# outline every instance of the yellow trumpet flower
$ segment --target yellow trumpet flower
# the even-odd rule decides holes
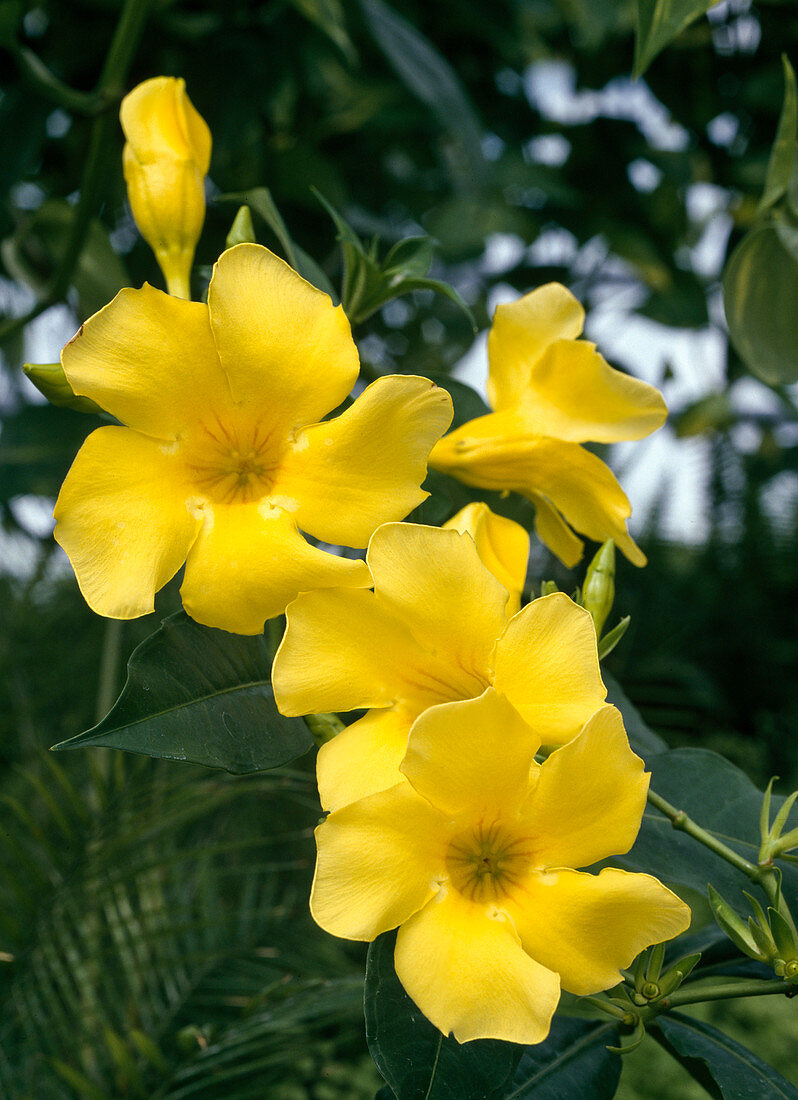
[[[488,393],[494,412],[465,423],[435,444],[429,466],[482,489],[519,492],[536,506],[535,530],[541,540],[569,567],[575,566],[583,554],[583,544],[572,528],[601,543],[612,537],[620,550],[637,566],[647,561],[625,528],[631,504],[607,465],[579,444],[588,441],[603,443],[642,438],[660,427],[668,413],[659,391],[610,367],[591,342],[577,339],[584,325],[584,310],[574,296],[562,285],[552,282],[509,305],[498,306],[488,340],[489,368]]]
[[[311,913],[322,928],[341,938],[369,941],[398,926],[394,967],[406,991],[436,1028],[462,1042],[488,1037],[530,1045],[545,1040],[562,989],[582,996],[611,988],[641,950],[685,932],[691,919],[687,905],[652,876],[608,868],[595,875],[574,870],[629,850],[639,830],[650,776],[629,747],[618,710],[608,706],[599,710],[574,740],[552,753],[541,766],[535,760],[541,734],[523,721],[508,702],[489,688],[477,699],[427,709],[413,726],[401,769],[406,781],[335,811],[316,829],[318,858],[311,898]]]
[[[127,140],[123,152],[123,166],[131,209],[138,228],[154,252],[165,278],[170,295],[190,299],[190,271],[205,215],[204,179],[209,169],[211,150],[211,136],[207,125],[189,100],[183,80],[170,77],[155,77],[140,84],[123,99],[120,110],[120,121]]]

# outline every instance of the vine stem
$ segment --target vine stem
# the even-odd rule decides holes
[[[761,980],[720,983],[706,986],[702,988],[697,985],[677,990],[665,998],[660,1002],[665,1010],[681,1006],[725,999],[779,994],[786,995],[796,990],[783,980]]]
[[[0,340],[10,337],[50,306],[61,300],[69,287],[75,267],[80,257],[91,221],[100,207],[105,188],[107,169],[106,149],[115,136],[115,115],[110,109],[122,95],[127,74],[140,40],[153,0],[125,0],[95,91],[91,97],[106,106],[93,120],[85,164],[79,190],[79,197],[68,235],[65,250],[51,283],[40,300],[22,317],[8,319],[0,328]]]
[[[673,827],[692,837],[743,873],[752,881],[758,884],[762,883],[762,869],[740,855],[695,822],[683,811],[676,808],[655,792],[649,789],[647,797],[648,802],[670,820]]]

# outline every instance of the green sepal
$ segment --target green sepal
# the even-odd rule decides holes
[[[769,926],[767,917],[763,907],[757,898],[753,895],[746,891],[742,892],[751,905],[754,912],[754,918],[762,929],[767,929]]]
[[[257,243],[257,238],[255,232],[250,209],[248,205],[244,204],[239,209],[234,219],[225,241],[226,249],[242,243]]]
[[[770,930],[780,958],[786,962],[796,958],[798,954],[798,945],[794,931],[787,919],[776,909],[769,907],[768,914]]]
[[[627,615],[619,621],[614,628],[601,638],[598,644],[598,654],[600,661],[612,652],[620,642],[625,634],[631,622],[631,616]]]
[[[758,950],[765,961],[771,960],[776,956],[777,952],[775,943],[769,929],[766,931],[755,921],[753,917],[749,917],[748,922],[748,928]]]
[[[89,398],[76,395],[66,377],[62,364],[58,362],[45,364],[24,363],[22,370],[33,384],[47,399],[53,406],[69,408],[80,412],[92,414],[103,413],[102,409]]]
[[[665,943],[660,943],[652,946],[649,951],[647,959],[645,974],[645,981],[655,983],[658,981],[660,975],[665,953]]]
[[[699,962],[702,956],[700,951],[683,957],[670,967],[659,979],[660,995],[665,998],[682,984]]]
[[[634,1025],[634,1029],[629,1037],[622,1036],[619,1046],[611,1046],[609,1045],[605,1048],[612,1053],[623,1055],[628,1054],[635,1050],[642,1042],[646,1034],[645,1025],[642,1019],[638,1017]]]
[[[798,798],[798,790],[793,792],[788,796],[774,819],[772,827],[770,831],[773,839],[781,839],[781,833],[786,823],[790,813]],[[793,835],[791,833],[786,835]]]
[[[760,813],[760,834],[762,843],[765,844],[771,835],[770,818],[770,811],[773,785],[778,777],[773,776],[769,781],[763,796],[762,806]]]
[[[761,954],[754,940],[749,931],[748,926],[732,907],[727,903],[712,885],[708,883],[708,899],[714,918],[721,929],[743,953],[760,961],[766,961],[767,956]]]

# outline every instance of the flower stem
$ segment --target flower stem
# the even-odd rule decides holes
[[[98,687],[96,703],[96,721],[100,722],[111,708],[116,698],[118,683],[118,674],[121,644],[122,621],[115,619],[106,619],[100,660]]]
[[[660,1002],[658,1006],[665,1010],[681,1006],[723,999],[780,994],[787,995],[796,993],[795,988],[783,980],[760,980],[720,983],[701,987],[698,983],[694,983],[671,994]]]
[[[648,790],[647,801],[669,819],[674,828],[687,834],[725,860],[748,877],[752,882],[763,884],[763,869],[743,857],[700,826],[683,811],[677,809],[654,791]]]

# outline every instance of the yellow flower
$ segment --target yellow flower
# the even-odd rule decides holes
[[[123,153],[123,167],[132,212],[140,231],[154,252],[165,277],[170,293],[182,298],[190,299],[189,282],[194,252],[205,218],[204,179],[210,165],[211,137],[208,127],[187,97],[184,80],[171,77],[156,77],[141,83],[123,99],[120,110],[120,120],[127,141]]]
[[[525,529],[515,522],[495,513],[483,502],[468,504],[443,525],[444,529],[450,529],[469,534],[475,542],[480,559],[510,593],[507,610],[510,615],[518,611],[526,579],[529,551],[529,536]]]
[[[579,444],[588,441],[603,443],[644,438],[662,424],[668,411],[657,389],[611,368],[590,342],[577,339],[583,328],[584,310],[567,288],[552,282],[513,303],[498,307],[488,339],[489,367],[488,393],[494,412],[465,423],[436,444],[430,456],[430,466],[480,488],[517,491],[535,504],[537,535],[569,568],[582,557],[583,544],[571,527],[602,543],[611,537],[634,565],[645,565],[645,557],[626,531],[626,521],[632,510],[627,498],[606,464]]]
[[[56,538],[69,556],[86,600],[98,614],[127,619],[151,612],[155,593],[187,562],[181,593],[186,611],[201,623],[240,633],[257,633],[301,591],[328,586],[365,586],[371,583],[367,565],[309,545],[298,529],[324,542],[363,548],[377,525],[403,516],[428,495],[420,489],[430,447],[451,422],[450,396],[424,378],[392,376],[376,380],[340,417],[316,423],[346,399],[358,375],[358,356],[344,311],[265,248],[244,243],[224,253],[216,264],[206,304],[182,301],[155,289],[125,290],[86,323],[61,354],[65,373],[75,393],[89,397],[128,426],[101,427],[88,437],[69,472],[56,505]]]
[[[512,618],[508,616],[508,591],[481,561],[472,537],[455,531],[410,524],[387,524],[373,534],[366,557],[374,582],[374,592],[333,589],[304,594],[287,608],[287,629],[273,666],[273,685],[278,708],[287,715],[368,708],[368,713],[320,748],[317,769],[322,806],[330,810],[396,784],[412,721],[430,706],[477,697],[490,685],[502,692],[535,728],[545,744],[558,744],[572,739],[607,698],[600,674],[595,631],[590,615],[561,592],[533,601]]]
[[[649,781],[641,760],[630,751],[619,713],[608,705],[597,712],[578,736],[539,765],[533,760],[541,738],[490,688],[478,699],[428,709],[414,724],[401,770],[408,781],[333,812],[316,830],[318,858],[311,899],[311,914],[324,929],[343,938],[368,941],[397,926],[395,970],[408,994],[433,1024],[461,1042],[488,1037],[527,1044],[544,1040],[562,989],[582,996],[613,987],[641,949],[685,931],[691,918],[687,906],[653,877],[606,868],[597,875],[572,870],[629,850],[639,829]]]

